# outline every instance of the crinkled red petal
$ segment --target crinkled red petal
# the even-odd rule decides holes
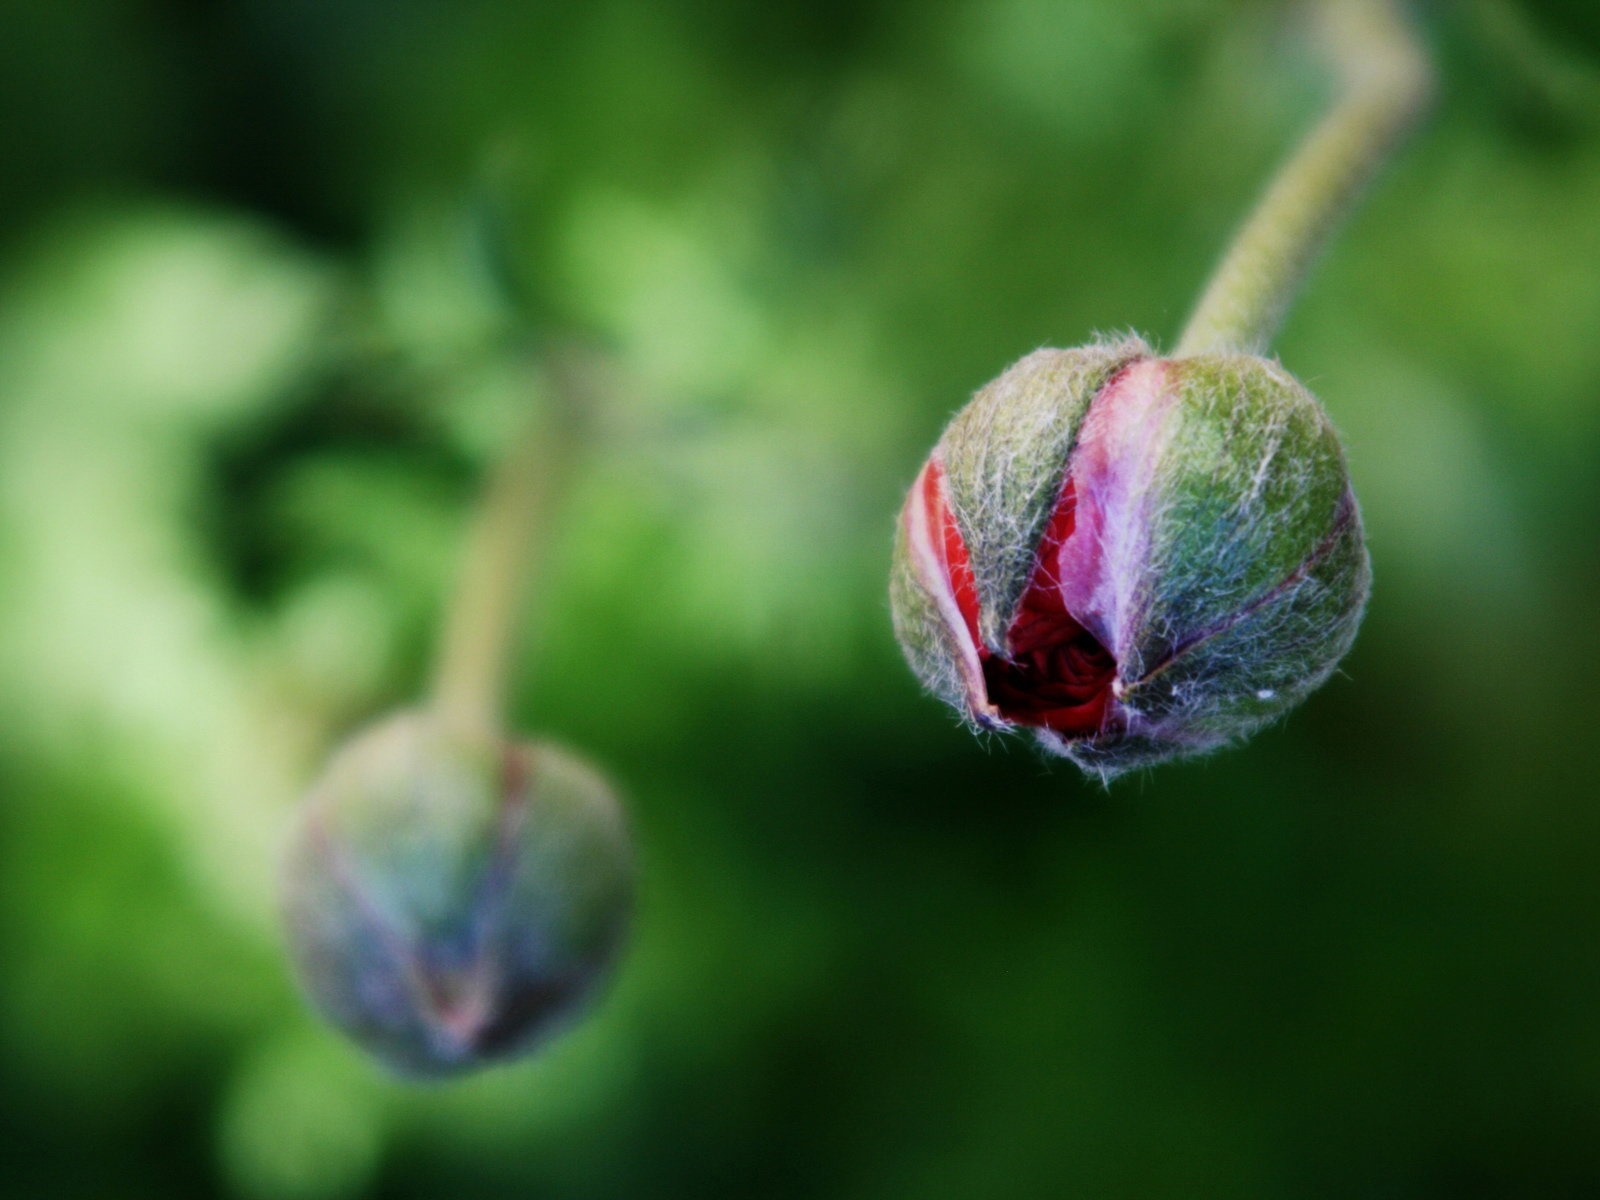
[[[923,497],[930,530],[938,531],[940,548],[956,604],[981,660],[988,700],[1005,720],[1017,724],[1050,729],[1067,737],[1091,736],[1105,728],[1116,665],[1112,654],[1065,607],[1059,574],[1062,547],[1074,532],[1076,504],[1072,482],[1067,479],[1040,542],[1035,565],[1006,638],[1005,654],[997,653],[984,644],[978,634],[979,601],[968,550],[953,513],[945,499],[941,471],[932,468],[924,474]]]
[[[1090,736],[1103,730],[1110,706],[1116,663],[1108,649],[1066,610],[1059,573],[1062,548],[1075,531],[1076,498],[1071,479],[1066,480],[1039,546],[1034,568],[1006,638],[1007,654],[990,656],[983,663],[990,700],[1009,721],[1051,729],[1067,737]]]

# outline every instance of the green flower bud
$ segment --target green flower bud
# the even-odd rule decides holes
[[[420,711],[391,717],[360,733],[337,754],[302,809],[285,864],[283,906],[292,953],[309,1000],[330,1022],[393,1069],[409,1075],[445,1076],[520,1054],[577,1010],[606,975],[620,947],[632,900],[632,864],[621,812],[607,783],[585,763],[555,745],[467,735]]]
[[[1236,353],[1161,359],[1138,340],[1032,353],[987,386],[952,420],[911,490],[899,526],[890,590],[896,632],[910,665],[927,687],[976,725],[991,729],[1033,728],[1043,746],[1102,776],[1219,746],[1246,735],[1296,704],[1326,679],[1353,641],[1370,585],[1360,519],[1337,437],[1316,399],[1274,361]]]

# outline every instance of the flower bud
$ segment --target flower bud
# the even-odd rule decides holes
[[[1136,340],[1029,354],[987,386],[953,419],[910,491],[899,525],[890,593],[896,632],[910,665],[926,686],[983,729],[1031,728],[1046,748],[1106,777],[1130,768],[1207,750],[1241,737],[1295,705],[1326,678],[1353,641],[1369,588],[1369,568],[1358,511],[1336,435],[1317,401],[1276,363],[1249,355],[1211,354],[1167,360]]]
[[[620,946],[632,897],[632,867],[621,812],[607,784],[588,765],[553,745],[462,734],[427,714],[404,712],[361,732],[338,753],[305,802],[286,860],[283,909],[293,956],[309,999],[331,1023],[392,1068],[410,1075],[444,1076],[524,1053],[535,1040],[574,1013],[606,974]]]

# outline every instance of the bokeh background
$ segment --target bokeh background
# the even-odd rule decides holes
[[[1276,348],[1341,426],[1369,531],[1377,585],[1364,632],[1341,677],[1249,747],[1101,787],[1017,744],[977,742],[916,689],[890,637],[884,586],[894,512],[923,455],[961,399],[1027,350],[1132,327],[1169,343],[1234,222],[1325,96],[1321,73],[1289,9],[1191,0],[815,0],[807,5],[483,0],[9,0],[0,9],[0,1165],[9,1195],[337,1200],[348,1197],[1582,1196],[1600,1194],[1600,622],[1600,14],[1587,2],[1468,0],[1419,12],[1444,77],[1439,109],[1325,259]],[[463,525],[486,468],[549,394],[543,363],[575,341],[605,354],[585,452],[552,538],[518,671],[514,718],[604,762],[629,797],[643,896],[628,959],[593,1016],[527,1064],[432,1089],[393,1082],[312,1019],[289,979],[274,919],[273,861],[300,791],[341,735],[421,692]]]

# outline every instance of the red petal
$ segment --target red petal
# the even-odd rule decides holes
[[[1071,478],[1066,479],[1041,539],[1033,570],[1008,633],[1006,656],[984,654],[983,668],[989,697],[1002,716],[1013,723],[1048,728],[1069,737],[1090,735],[1102,731],[1109,709],[1116,664],[1109,650],[1066,610],[1060,573],[1062,552],[1075,530],[1076,498]]]
[[[958,609],[967,626],[969,636],[982,655],[983,651],[978,631],[979,605],[974,574],[970,564],[970,555],[953,513],[945,498],[944,473],[940,462],[936,457],[929,462],[923,474],[923,501],[926,507],[928,528],[932,531],[941,554],[946,575]]]

